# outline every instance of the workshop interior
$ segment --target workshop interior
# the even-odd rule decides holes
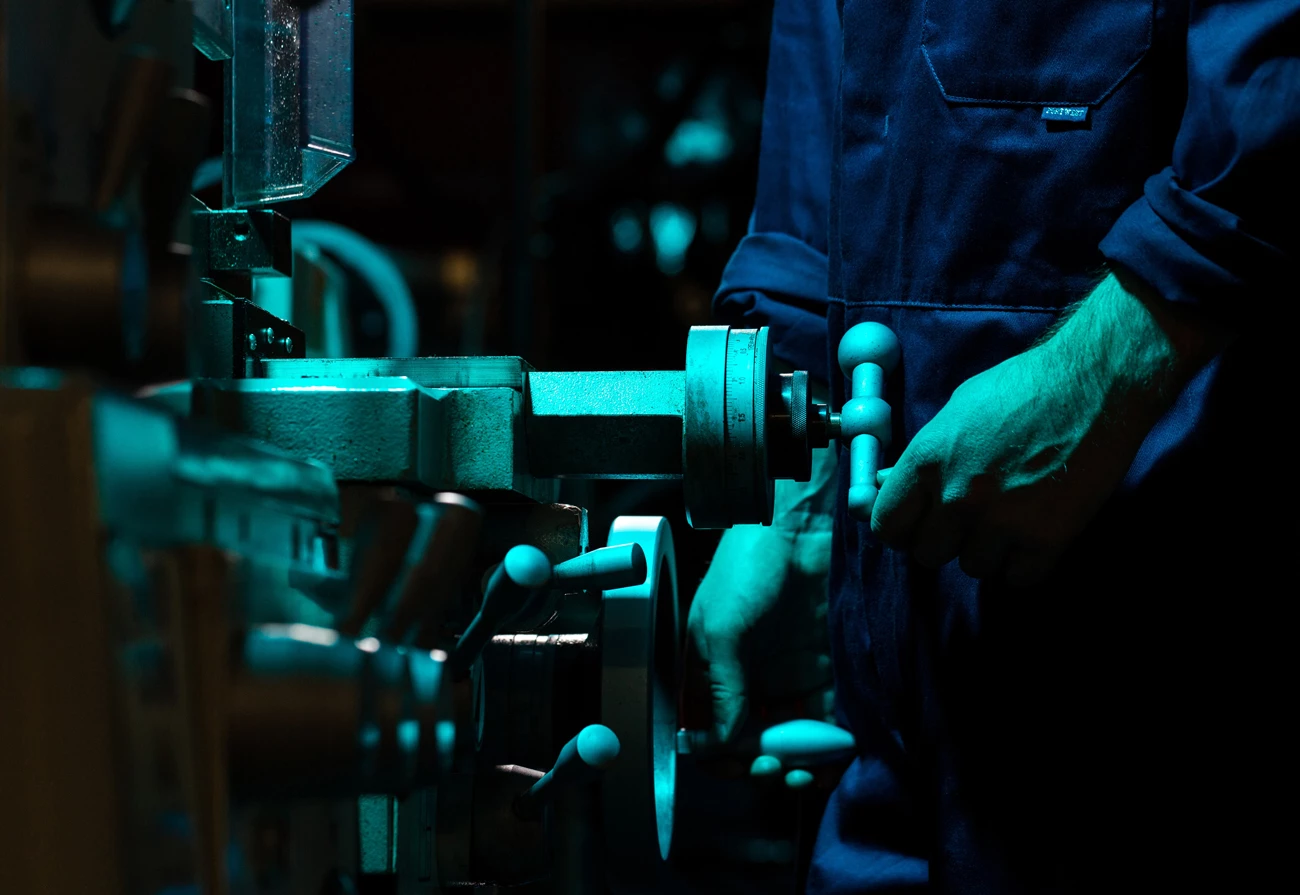
[[[775,480],[807,480],[813,449],[850,444],[855,484],[876,482],[880,377],[890,366],[888,336],[868,332],[841,354],[853,406],[821,404],[806,374],[774,363],[765,330],[715,325],[709,304],[728,256],[746,230],[755,181],[771,4],[740,0],[1,0],[0,26],[0,604],[9,623],[0,661],[0,893],[7,895],[433,895],[437,893],[798,893],[830,780],[853,740],[830,724],[829,680],[799,703],[754,710],[749,753],[713,755],[682,706],[688,605],[722,529],[771,520]],[[756,754],[779,755],[790,775],[759,780],[742,771]]]

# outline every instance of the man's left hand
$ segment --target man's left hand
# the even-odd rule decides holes
[[[1083,530],[1124,476],[1143,439],[1193,372],[1217,349],[1218,340],[1204,324],[1111,275],[1044,342],[964,382],[935,417],[917,433],[883,483],[872,514],[872,531],[893,547],[909,550],[916,562],[933,568],[959,557],[962,569],[974,578],[1001,577],[1019,587],[1045,578],[1072,539]]]

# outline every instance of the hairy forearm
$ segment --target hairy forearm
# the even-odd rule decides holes
[[[1098,391],[1108,403],[1137,411],[1140,417],[1162,414],[1190,378],[1227,343],[1230,335],[1195,309],[1176,306],[1164,301],[1136,278],[1121,270],[1109,274],[1063,321],[1037,349],[1044,351]]]

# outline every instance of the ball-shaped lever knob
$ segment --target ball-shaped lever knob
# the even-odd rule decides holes
[[[546,555],[539,549],[530,545],[518,545],[507,552],[502,564],[505,573],[512,582],[524,588],[539,588],[551,581],[552,567]]]
[[[845,377],[852,378],[855,369],[864,364],[874,364],[880,367],[885,374],[895,370],[900,358],[900,347],[896,335],[885,325],[872,322],[865,322],[853,326],[842,337],[838,347],[838,360]]]
[[[890,431],[892,415],[890,406],[879,396],[855,397],[847,400],[840,414],[840,432],[843,439],[850,440],[864,434],[874,436],[883,447],[887,447],[891,437]]]

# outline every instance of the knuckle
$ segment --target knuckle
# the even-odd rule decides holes
[[[941,455],[937,445],[932,437],[927,436],[924,431],[917,435],[905,451],[903,456],[900,460],[900,465],[905,464],[918,474],[931,474],[937,471],[940,465]]]
[[[743,697],[744,692],[743,687],[736,686],[736,682],[731,680],[722,680],[712,679],[709,688],[711,696],[714,701],[725,705],[728,709],[734,711],[739,709],[737,704]]]
[[[740,634],[736,620],[727,613],[712,612],[706,615],[701,621],[696,629],[697,637],[707,645],[716,646],[732,643],[739,640]]]

